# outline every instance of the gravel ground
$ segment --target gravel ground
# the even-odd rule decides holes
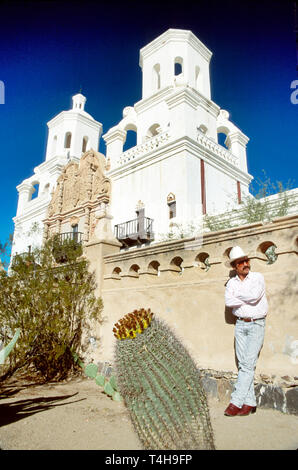
[[[0,449],[6,450],[142,450],[131,423],[123,403],[115,402],[108,398],[92,380],[87,378],[75,378],[68,382],[39,385],[12,380],[6,382],[0,386]],[[278,411],[265,409],[258,409],[256,414],[245,417],[225,417],[223,413],[227,403],[210,400],[209,405],[217,450],[298,450],[298,416],[284,414]]]

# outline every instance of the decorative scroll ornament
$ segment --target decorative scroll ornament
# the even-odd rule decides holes
[[[99,153],[91,150],[83,155],[79,163],[71,162],[67,164],[57,181],[57,185],[48,208],[48,218],[60,213],[64,213],[72,210],[80,206],[87,201],[95,201],[104,199],[105,203],[108,203],[111,195],[111,184],[109,179],[105,177],[104,173],[105,169],[105,156]]]

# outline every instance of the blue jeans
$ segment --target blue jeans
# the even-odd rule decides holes
[[[247,322],[237,319],[235,327],[235,348],[238,361],[238,377],[229,401],[239,408],[244,404],[251,406],[256,406],[256,399],[254,389],[254,376],[257,359],[263,344],[265,329],[265,319],[257,320],[253,322]]]

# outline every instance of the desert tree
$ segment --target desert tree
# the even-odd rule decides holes
[[[101,322],[102,299],[96,295],[96,282],[94,274],[90,272],[88,260],[82,255],[82,249],[80,245],[71,240],[61,243],[57,236],[46,242],[41,249],[35,249],[28,253],[15,256],[8,272],[3,269],[0,273],[0,341],[7,343],[12,337],[18,327],[21,331],[18,342],[11,354],[9,363],[5,370],[0,371],[3,377],[7,377],[19,368],[34,367],[45,380],[64,379],[74,368],[73,353],[78,353],[82,345],[82,334],[90,329],[92,321]]]

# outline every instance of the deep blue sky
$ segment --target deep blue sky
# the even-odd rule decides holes
[[[16,214],[17,200],[16,186],[24,179],[32,175],[34,167],[44,162],[47,134],[47,122],[58,113],[71,107],[71,97],[81,89],[87,100],[85,110],[103,124],[103,134],[120,121],[124,106],[131,106],[141,99],[141,70],[139,66],[139,50],[169,28],[189,29],[214,53],[211,62],[211,83],[212,99],[221,107],[229,111],[231,120],[250,138],[247,151],[249,172],[256,177],[262,177],[263,168],[273,181],[280,180],[285,183],[290,179],[295,180],[293,186],[298,186],[297,169],[298,145],[297,133],[298,107],[290,102],[290,83],[298,78],[294,10],[292,1],[247,1],[189,0],[173,1],[125,1],[37,2],[11,2],[0,3],[0,78],[5,84],[5,104],[0,104],[0,148],[1,170],[0,198],[1,204],[0,242],[4,242],[13,230],[12,217]],[[105,153],[105,144],[101,138],[100,151]]]

